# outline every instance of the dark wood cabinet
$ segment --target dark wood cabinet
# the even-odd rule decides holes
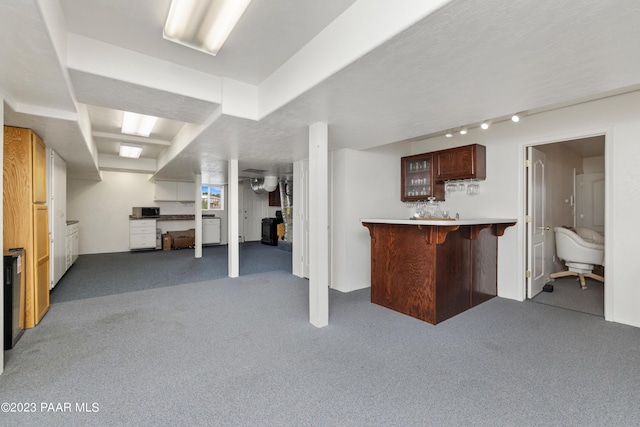
[[[482,180],[486,178],[486,147],[478,144],[474,144],[454,148],[408,156],[401,158],[401,201],[408,202],[426,201],[430,196],[439,201],[445,200],[445,181],[455,180],[474,179]]]
[[[433,153],[434,158],[435,178],[436,181],[441,181],[467,179],[486,179],[486,147],[478,144],[473,144],[439,151]]]
[[[433,164],[433,158],[432,153],[425,153],[401,158],[401,200],[405,202],[420,201],[425,201],[430,197],[434,197],[438,200],[444,200],[444,185],[434,181]]]
[[[279,188],[275,190],[268,193],[268,205],[271,207],[280,207],[281,205],[281,201]]]

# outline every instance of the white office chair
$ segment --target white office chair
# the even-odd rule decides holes
[[[586,289],[585,277],[592,278],[604,283],[604,277],[593,273],[594,265],[604,265],[604,237],[595,231],[587,228],[575,228],[576,232],[563,227],[554,227],[557,255],[560,259],[564,260],[568,270],[550,274],[550,278],[555,278],[573,275],[578,276],[582,289]]]

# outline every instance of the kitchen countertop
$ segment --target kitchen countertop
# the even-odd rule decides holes
[[[497,224],[510,223],[516,223],[518,219],[512,218],[482,218],[456,219],[378,219],[361,219],[361,223],[378,223],[391,224],[414,225],[434,225],[441,226],[464,225]]]
[[[164,221],[187,220],[195,220],[195,214],[177,214],[175,215],[164,215],[149,217],[134,217],[133,215],[129,215],[129,220],[135,220],[154,219],[160,221]],[[203,214],[201,218],[218,218],[213,214]]]

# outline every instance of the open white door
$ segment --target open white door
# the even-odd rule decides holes
[[[545,184],[545,154],[539,150],[532,147],[527,147],[527,158],[529,161],[529,166],[527,169],[527,213],[528,217],[527,230],[527,271],[529,272],[527,280],[527,288],[528,298],[532,298],[541,291],[545,283],[545,232],[548,228],[545,224],[545,201],[546,197]]]

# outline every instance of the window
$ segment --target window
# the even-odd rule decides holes
[[[206,185],[202,185],[202,210],[224,210],[224,202],[223,204],[224,196],[223,187],[218,186]]]

